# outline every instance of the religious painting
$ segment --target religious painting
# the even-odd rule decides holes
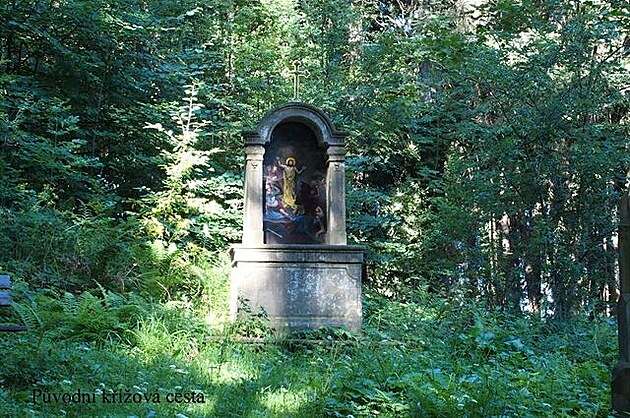
[[[265,244],[320,244],[325,242],[326,230],[325,161],[325,150],[319,147],[314,132],[307,126],[298,122],[286,122],[277,126],[272,133],[270,142],[266,147],[263,161],[264,211],[263,223]]]

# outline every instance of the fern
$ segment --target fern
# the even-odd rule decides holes
[[[76,298],[73,294],[68,292],[64,292],[63,297],[60,299],[64,312],[72,316],[76,316],[77,312],[77,307]]]
[[[30,305],[26,305],[21,303],[17,303],[13,302],[12,306],[23,324],[30,330],[37,330],[41,329],[42,325],[42,321],[40,318]]]

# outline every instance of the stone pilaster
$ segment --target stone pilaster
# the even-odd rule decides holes
[[[327,172],[326,185],[327,207],[327,227],[326,244],[333,245],[347,245],[346,227],[345,186],[345,149],[340,146],[330,146],[327,151]]]
[[[611,386],[613,409],[621,413],[630,413],[630,196],[626,194],[621,200],[619,208],[620,221],[619,226],[619,274],[620,290],[621,294],[618,302],[617,313],[618,321],[619,361],[616,367],[613,371]]]
[[[244,202],[243,237],[242,241],[244,245],[263,245],[263,166],[264,146],[257,144],[252,144],[253,141],[247,141],[254,138],[250,138],[246,137],[246,156],[245,179]]]

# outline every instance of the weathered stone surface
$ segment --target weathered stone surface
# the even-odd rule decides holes
[[[611,387],[612,401],[614,410],[621,412],[630,412],[630,363],[626,362],[620,362],[613,371],[612,376]]]
[[[236,315],[240,298],[247,299],[253,312],[262,306],[270,318],[271,326],[281,331],[304,328],[314,328],[322,326],[337,326],[356,331],[360,330],[362,313],[361,296],[361,282],[364,248],[358,246],[302,245],[270,245],[262,247],[252,247],[238,246],[233,247],[233,258],[231,308],[232,316]]]
[[[630,196],[626,195],[621,199],[619,207],[620,220],[619,227],[619,277],[621,294],[618,303],[617,312],[618,322],[619,362],[613,372],[611,386],[613,409],[619,412],[630,413]]]

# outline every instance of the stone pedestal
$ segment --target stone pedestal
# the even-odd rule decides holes
[[[364,248],[357,246],[307,245],[268,245],[263,247],[236,246],[232,248],[233,258],[231,305],[231,313],[234,318],[240,304],[246,299],[253,312],[262,306],[268,315],[273,328],[280,331],[327,326],[342,327],[358,332],[361,327],[362,310],[361,297],[361,282]]]
[[[619,274],[621,294],[618,303],[617,311],[618,325],[619,361],[612,374],[611,387],[613,409],[618,412],[622,413],[630,413],[630,196],[626,195],[621,200],[619,207],[620,220],[619,227]]]

